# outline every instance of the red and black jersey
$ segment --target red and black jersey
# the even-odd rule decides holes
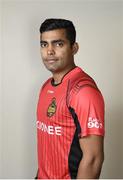
[[[51,78],[48,80],[46,82],[43,86],[40,93],[37,109],[37,125],[38,147],[38,178],[49,179],[75,179],[77,175],[78,167],[83,155],[82,149],[80,149],[79,138],[93,134],[103,136],[104,134],[104,101],[101,93],[97,87],[93,79],[82,70],[78,66],[64,76],[61,83],[57,86],[53,85],[53,79]]]

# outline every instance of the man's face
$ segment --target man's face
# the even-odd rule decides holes
[[[73,47],[74,46],[71,46],[70,42],[67,38],[65,29],[58,29],[56,30],[52,30],[45,32],[44,32],[40,35],[41,49],[41,54],[43,61],[43,62],[47,69],[53,73],[60,72],[64,72],[72,68],[74,64],[73,54],[74,56]]]

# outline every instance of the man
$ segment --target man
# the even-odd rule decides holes
[[[99,178],[104,157],[103,148],[104,124],[104,103],[102,95],[93,79],[80,68],[75,65],[74,60],[74,56],[78,50],[78,45],[76,41],[76,33],[74,25],[71,21],[63,19],[47,19],[42,24],[40,28],[40,35],[41,55],[45,66],[52,73],[52,77],[45,82],[40,92],[37,110],[37,122],[38,144],[38,179],[80,179]]]

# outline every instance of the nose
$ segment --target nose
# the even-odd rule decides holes
[[[55,53],[54,49],[52,45],[49,45],[47,50],[47,54],[50,55],[54,55]]]

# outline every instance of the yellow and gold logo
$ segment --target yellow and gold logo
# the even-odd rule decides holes
[[[48,106],[47,115],[49,117],[53,116],[55,114],[57,106],[56,105],[56,100],[57,99],[53,98],[50,105]]]

